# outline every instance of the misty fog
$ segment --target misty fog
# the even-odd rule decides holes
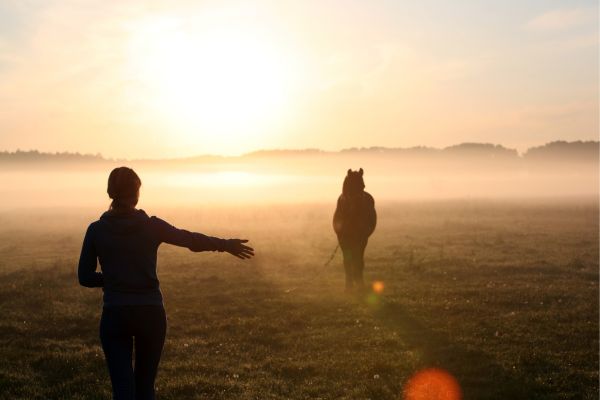
[[[136,170],[143,181],[139,206],[143,208],[215,205],[293,203],[299,202],[333,203],[341,191],[342,181],[348,169],[364,168],[366,189],[378,202],[412,200],[555,198],[598,197],[598,158],[559,155],[543,158],[522,158],[506,152],[446,154],[433,154],[428,150],[422,149],[398,156],[397,152],[371,150],[330,153],[315,151],[275,151],[230,158],[214,157],[201,157],[190,159],[147,161],[117,161],[100,159],[86,160],[57,160],[53,158],[22,162],[4,161],[0,166],[0,209],[63,207],[108,208],[109,200],[105,191],[108,174],[114,167],[126,165]]]

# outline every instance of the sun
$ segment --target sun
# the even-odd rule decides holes
[[[162,115],[172,129],[190,143],[194,143],[194,139],[203,140],[208,136],[223,141],[223,147],[232,146],[237,141],[260,140],[270,126],[282,118],[289,95],[291,76],[291,66],[287,62],[284,49],[278,48],[273,40],[251,26],[245,25],[207,24],[199,28],[189,28],[178,18],[157,17],[142,21],[133,26],[128,51],[129,65],[135,80],[144,87],[144,100],[152,112]]]

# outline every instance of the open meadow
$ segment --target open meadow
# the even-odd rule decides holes
[[[599,269],[598,200],[559,200],[479,200],[378,202],[379,223],[367,247],[365,276],[368,282],[383,282],[383,291],[359,296],[344,293],[342,260],[339,250],[330,264],[324,266],[337,244],[330,223],[335,204],[231,205],[220,208],[145,209],[151,215],[158,215],[177,226],[217,236],[249,238],[258,255],[247,263],[219,253],[197,253],[163,244],[159,251],[159,274],[168,317],[168,335],[157,380],[158,399],[401,399],[409,377],[429,366],[444,369],[456,378],[466,399],[596,399],[598,395]],[[7,211],[0,212],[0,399],[110,399],[110,383],[98,337],[102,290],[79,287],[76,274],[78,256],[85,228],[103,212],[87,208]]]

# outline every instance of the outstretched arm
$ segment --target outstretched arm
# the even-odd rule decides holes
[[[186,247],[195,252],[208,251],[212,251],[227,252],[239,258],[244,259],[251,258],[254,254],[254,250],[250,247],[244,244],[248,240],[236,239],[224,239],[205,235],[201,233],[188,231],[184,229],[178,229],[160,218],[152,217],[158,241],[167,243],[182,247]]]
[[[227,239],[227,248],[225,251],[241,259],[248,259],[254,256],[254,249],[251,247],[244,244],[249,241],[245,239]]]
[[[91,288],[96,287],[103,287],[103,276],[101,272],[96,272],[97,266],[97,255],[93,240],[93,233],[90,225],[87,230],[84,239],[80,256],[78,268],[78,277],[80,285]]]

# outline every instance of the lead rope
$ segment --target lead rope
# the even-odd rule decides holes
[[[325,271],[325,267],[329,266],[329,265],[333,260],[334,259],[338,249],[339,249],[339,244],[336,246],[328,260],[323,264],[323,268],[310,279],[306,282],[311,282],[318,277]],[[299,288],[298,286],[285,290],[285,293],[290,293],[298,289]]]
[[[336,254],[338,249],[339,249],[339,244],[337,244],[330,257],[326,263],[325,262],[324,267],[327,267],[333,260]]]

